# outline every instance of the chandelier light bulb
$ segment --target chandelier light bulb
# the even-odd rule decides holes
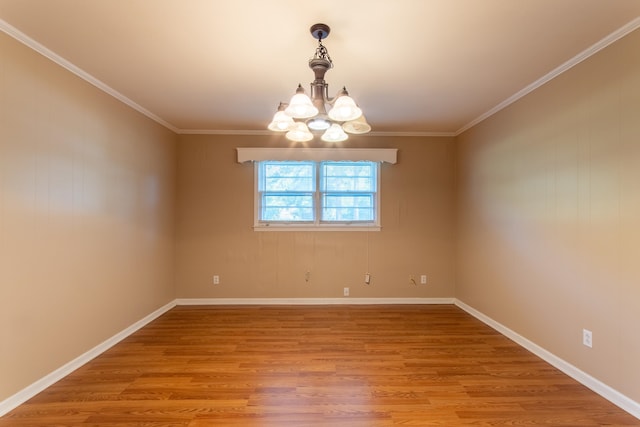
[[[324,130],[328,129],[331,125],[331,123],[326,116],[322,116],[318,116],[313,118],[308,121],[307,120],[307,125],[310,129],[315,130]]]

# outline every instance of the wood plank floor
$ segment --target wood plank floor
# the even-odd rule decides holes
[[[37,426],[178,426],[185,427],[214,426],[347,426],[351,427],[402,426],[640,426],[640,420],[623,411],[453,305],[395,306],[348,306],[176,307],[94,360],[0,419],[0,427]]]

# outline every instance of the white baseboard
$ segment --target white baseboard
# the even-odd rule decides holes
[[[2,416],[96,357],[144,326],[168,311],[177,305],[313,305],[348,304],[359,305],[412,304],[454,304],[481,321],[528,350],[629,413],[640,419],[640,404],[560,358],[457,299],[453,298],[348,298],[218,298],[185,298],[177,299],[158,309],[144,318],[73,360],[1,402],[0,403],[0,416]]]
[[[343,298],[180,298],[175,300],[177,305],[382,305],[405,304],[454,304],[454,298],[355,298],[345,297]]]
[[[0,416],[4,415],[71,373],[141,328],[177,305],[317,305],[340,304],[454,304],[454,298],[245,298],[225,298],[219,299],[211,298],[177,299],[167,304],[110,338],[42,378],[33,383],[15,394],[0,402]]]
[[[71,373],[141,328],[174,307],[176,303],[174,300],[143,318],[127,328],[76,358],[42,378],[1,402],[0,403],[0,416],[4,415],[53,384]]]
[[[471,307],[456,298],[454,304],[476,318],[515,342],[590,389],[634,416],[640,419],[640,403],[635,401],[569,363],[553,354],[510,329]]]

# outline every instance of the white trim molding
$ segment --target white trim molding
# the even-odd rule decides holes
[[[0,416],[4,415],[71,373],[106,351],[127,337],[176,306],[176,301],[174,300],[160,308],[93,348],[42,378],[33,383],[17,393],[0,402]]]
[[[534,343],[461,301],[455,298],[346,298],[177,298],[90,350],[15,394],[0,403],[0,416],[4,415],[53,384],[90,361],[138,330],[176,306],[181,305],[185,306],[204,305],[218,306],[223,305],[381,305],[404,304],[408,305],[453,304],[476,318],[552,365],[601,396],[615,404],[632,415],[640,419],[640,404]]]
[[[275,132],[267,130],[249,130],[217,129],[179,129],[177,133],[187,135],[226,135],[257,136],[273,136]],[[374,131],[358,135],[357,138],[380,137],[456,137],[456,132],[424,131]]]
[[[417,305],[436,304],[454,304],[454,298],[355,298],[345,297],[343,298],[182,298],[176,299],[176,305],[388,305],[403,304],[408,305],[413,304]]]
[[[135,110],[168,129],[177,134],[180,130],[155,114],[136,103],[129,98],[114,89],[77,66],[28,36],[9,24],[0,18],[0,30],[53,62],[69,71],[102,91]]]
[[[361,161],[384,162],[395,164],[397,161],[397,149],[383,148],[281,148],[259,147],[237,147],[237,163],[243,163],[253,161],[264,161],[268,160],[275,161]]]
[[[470,306],[455,298],[454,304],[476,318],[542,359],[598,394],[632,415],[640,419],[640,403],[635,401],[576,367],[536,344]]]
[[[360,136],[421,137],[455,137],[495,114],[561,74],[640,27],[640,16],[615,31],[556,68],[466,124],[454,132],[448,131],[376,131]],[[0,30],[10,36],[108,94],[177,134],[244,135],[272,135],[273,133],[266,130],[224,130],[202,129],[181,129],[174,126],[99,80],[20,31],[0,18]]]
[[[640,16],[633,20],[594,44],[540,78],[520,90],[511,96],[454,132],[453,135],[457,136],[476,125],[497,113],[535,90],[550,81],[617,41],[633,31],[640,28]]]

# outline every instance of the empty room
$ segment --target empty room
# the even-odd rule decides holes
[[[640,0],[209,0],[0,0],[0,427],[37,426],[469,426],[473,425],[640,426]]]

